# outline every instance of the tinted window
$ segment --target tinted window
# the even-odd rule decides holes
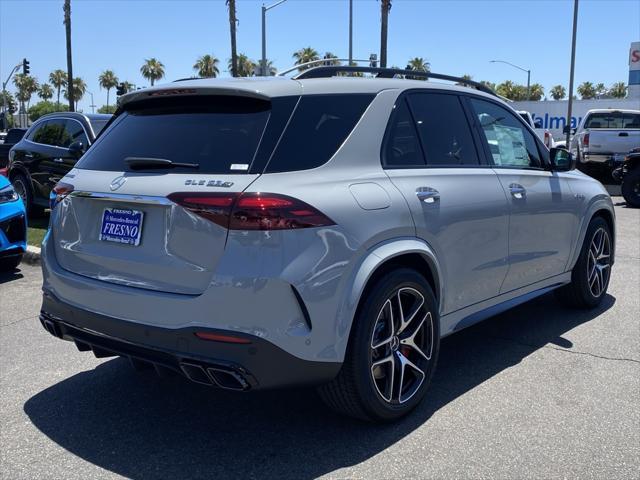
[[[588,129],[609,128],[613,129],[634,128],[640,128],[640,114],[616,112],[603,112],[599,113],[594,113],[589,116],[584,127]]]
[[[301,170],[315,168],[327,162],[335,153],[352,130],[372,100],[373,95],[313,95],[301,97],[293,116],[268,165],[266,172],[277,172]]]
[[[174,162],[195,163],[200,164],[197,170],[178,167],[170,171],[177,173],[247,173],[270,115],[270,102],[238,97],[201,97],[197,99],[176,99],[156,100],[146,104],[132,105],[100,138],[78,164],[78,168],[113,171],[129,171],[128,165],[124,162],[127,157],[142,157],[168,159]]]
[[[7,144],[14,144],[19,142],[25,134],[26,130],[14,128],[9,130],[5,139],[4,143]]]
[[[430,93],[411,94],[408,99],[424,151],[427,165],[440,166],[478,165],[479,162],[472,135],[462,106],[458,97],[454,95]]]
[[[29,139],[34,142],[54,146],[59,146],[64,130],[65,120],[54,119],[56,120],[49,120],[40,124],[36,130],[31,134]]]
[[[499,166],[524,168],[531,167],[540,167],[541,163],[535,139],[530,132],[517,117],[506,109],[491,102],[472,98],[471,101],[488,145],[494,165]]]
[[[105,127],[109,120],[102,120],[91,119],[90,122],[95,136],[97,137],[104,127]]]
[[[384,165],[387,167],[403,167],[408,168],[425,166],[424,159],[415,128],[414,122],[407,104],[406,99],[402,98],[394,106],[394,112],[391,118],[391,123],[387,140],[385,144],[384,157]]]
[[[74,120],[68,119],[66,122],[65,126],[60,143],[60,146],[65,147],[69,147],[72,143],[77,142],[82,142],[84,147],[88,147],[89,142],[83,127],[79,122]]]

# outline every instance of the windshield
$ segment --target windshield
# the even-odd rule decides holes
[[[158,103],[130,107],[99,139],[78,164],[78,168],[111,171],[129,171],[130,167],[124,160],[129,157],[156,158],[169,160],[175,163],[198,164],[196,171],[200,173],[247,173],[255,155],[270,114],[270,103],[266,101],[235,97],[210,97],[206,99],[178,104]],[[171,170],[176,173],[188,172],[193,173],[193,169],[177,167]]]
[[[640,113],[607,112],[591,114],[588,118],[585,127],[587,129],[597,129],[601,128],[618,129],[625,129],[640,128]]]

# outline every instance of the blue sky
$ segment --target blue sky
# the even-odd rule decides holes
[[[451,74],[470,74],[477,80],[526,82],[526,74],[506,65],[488,63],[492,59],[503,59],[532,70],[532,83],[539,82],[547,89],[556,84],[568,85],[572,12],[573,0],[394,0],[389,19],[389,64],[404,66],[410,57],[421,56],[428,60],[433,71]],[[140,76],[139,69],[145,58],[156,57],[166,65],[166,81],[193,75],[192,64],[203,53],[212,53],[222,60],[223,71],[230,53],[227,9],[223,0],[72,0],[74,74],[85,79],[98,107],[106,102],[106,92],[98,87],[97,77],[104,68],[113,69],[119,78],[143,86],[147,82]],[[575,80],[610,83],[628,80],[628,51],[630,42],[640,40],[640,3],[636,0],[580,0]],[[66,67],[62,0],[0,0],[0,72],[3,82],[12,67],[25,56],[31,61],[31,74],[44,81],[53,69]],[[292,65],[292,51],[308,46],[346,56],[348,51],[348,0],[289,0],[267,13],[268,56],[280,70]],[[375,0],[355,0],[354,5],[354,58],[368,58],[370,53],[379,51],[379,2]],[[260,1],[238,0],[238,50],[256,60],[260,55]],[[80,102],[80,107],[89,112],[90,99],[89,94]]]

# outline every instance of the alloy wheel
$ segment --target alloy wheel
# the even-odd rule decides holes
[[[370,344],[371,376],[378,393],[385,402],[392,404],[403,404],[415,395],[425,380],[432,355],[434,343],[433,317],[423,296],[417,289],[407,287],[398,289],[384,303],[377,316]]]
[[[609,234],[604,228],[598,228],[594,234],[588,251],[587,270],[587,275],[590,292],[595,297],[599,297],[607,288],[610,272],[610,262],[611,248]]]

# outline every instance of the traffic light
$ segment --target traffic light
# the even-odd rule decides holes
[[[125,83],[119,83],[116,88],[116,92],[117,96],[121,96],[127,93],[127,89]]]
[[[30,73],[30,69],[29,62],[26,58],[24,58],[22,64],[23,73],[24,75],[28,75]]]

